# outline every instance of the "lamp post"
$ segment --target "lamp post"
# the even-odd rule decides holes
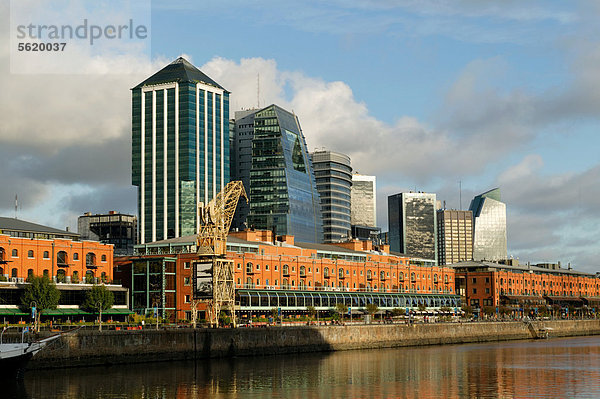
[[[156,319],[156,328],[158,331],[159,327],[159,323],[158,306],[158,302],[153,302],[153,306]]]
[[[98,307],[99,315],[99,331],[103,330],[102,329],[102,310],[103,302],[100,300],[99,299],[96,303],[97,309]]]

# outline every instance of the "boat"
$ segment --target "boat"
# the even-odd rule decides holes
[[[2,343],[1,338],[0,339],[0,375],[4,378],[23,378],[26,365],[31,358],[51,342],[59,338],[63,333],[59,333],[48,337],[31,342],[11,343]],[[23,338],[25,330],[24,328],[22,335]],[[6,329],[1,333],[3,334]]]

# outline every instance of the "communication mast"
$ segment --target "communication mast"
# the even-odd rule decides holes
[[[248,200],[242,181],[232,181],[207,204],[198,202],[198,227],[196,244],[198,256],[198,260],[194,263],[193,274],[194,286],[193,290],[192,317],[196,321],[196,307],[199,301],[207,303],[208,316],[211,326],[218,326],[218,318],[221,310],[229,310],[232,320],[235,326],[235,288],[233,259],[226,259],[226,244],[228,234],[238,202],[242,196],[247,202]]]

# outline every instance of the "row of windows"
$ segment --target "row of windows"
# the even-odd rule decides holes
[[[67,278],[66,270],[62,269],[58,269],[56,275],[57,282],[66,282]],[[88,270],[85,274],[86,283],[91,279],[95,278],[95,274],[92,270]],[[73,271],[70,280],[72,282],[79,282],[79,271]],[[18,277],[18,269],[13,267],[10,271],[10,277],[14,278]],[[34,275],[34,269],[28,269],[27,274],[27,280]],[[107,272],[102,272],[100,277],[103,282],[107,281]],[[49,270],[45,268],[42,272],[44,276],[49,278]],[[4,275],[5,271],[4,268],[0,267],[0,275]]]
[[[58,265],[64,264],[68,264],[68,254],[64,251],[59,251],[56,256],[56,260]],[[86,254],[86,265],[95,265],[96,261],[96,256],[94,252],[90,252]],[[27,250],[27,259],[35,259],[35,254],[33,250]],[[14,259],[19,257],[19,252],[16,248],[11,251],[11,255]],[[4,248],[0,247],[0,260],[5,260],[5,252]],[[43,251],[42,258],[45,259],[50,259],[49,251]],[[101,262],[106,262],[108,257],[104,253],[101,257]],[[73,260],[79,260],[79,253],[75,252],[73,255]]]

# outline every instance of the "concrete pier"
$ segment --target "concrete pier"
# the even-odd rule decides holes
[[[528,324],[521,322],[481,322],[477,323],[463,323],[368,325],[280,327],[224,329],[182,329],[115,331],[82,331],[62,337],[37,355],[29,364],[29,368],[53,368],[132,363],[215,357],[242,356],[341,350],[466,343],[523,339],[531,339],[532,335]],[[551,337],[600,335],[600,320],[563,320],[557,321],[533,322],[535,329],[546,329]]]

